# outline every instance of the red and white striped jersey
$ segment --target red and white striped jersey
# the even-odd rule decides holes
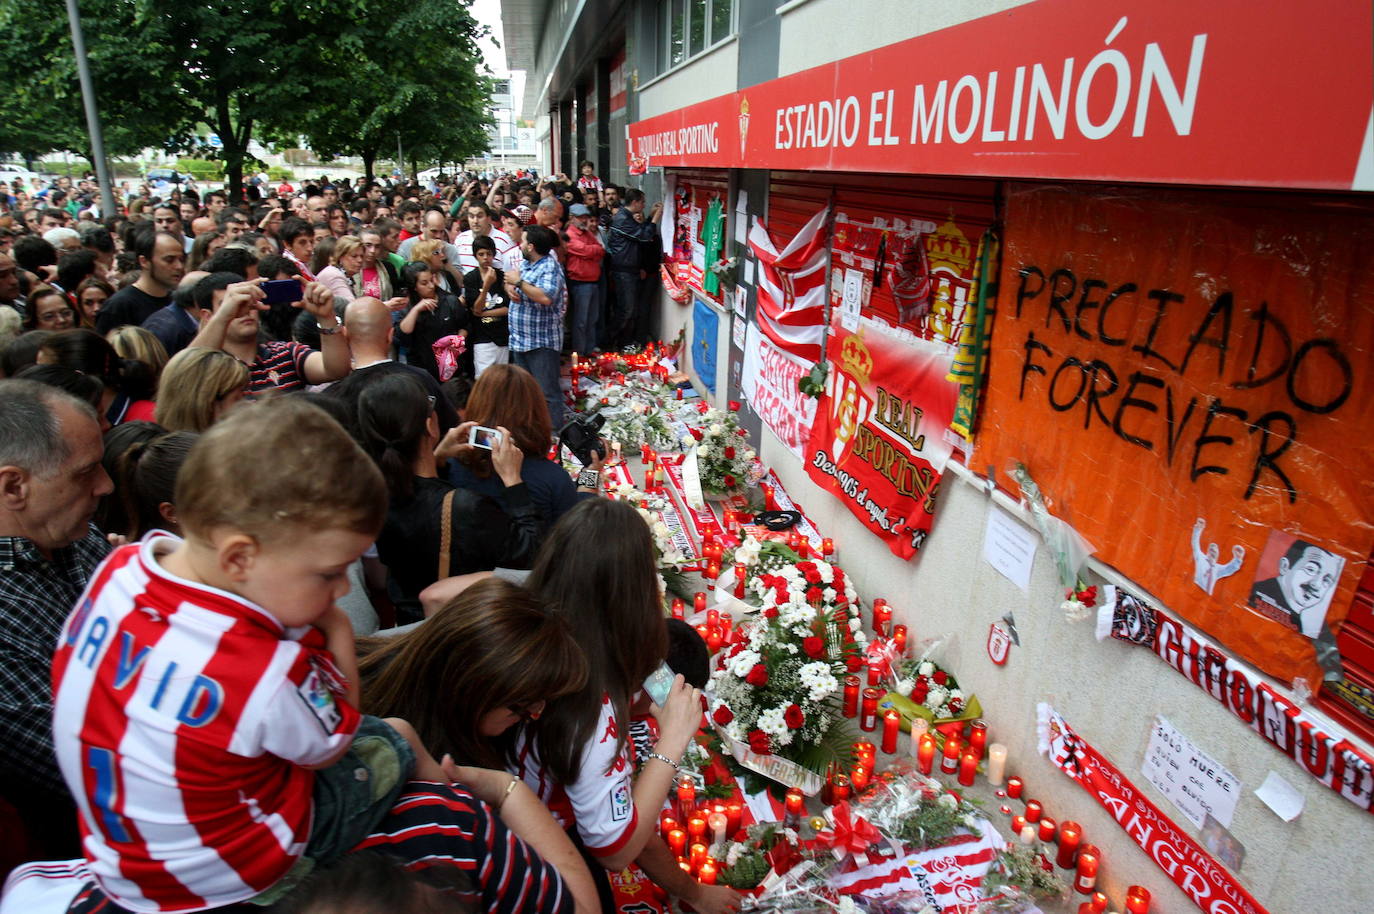
[[[248,899],[276,882],[304,851],[311,827],[314,773],[303,766],[321,764],[354,737],[361,715],[344,700],[342,680],[316,628],[286,629],[265,610],[233,594],[169,575],[157,562],[178,544],[173,537],[159,536],[115,550],[95,572],[85,593],[66,623],[54,657],[54,731],[57,759],[80,812],[84,854],[103,891],[119,904],[136,912],[200,910]]]
[[[608,695],[604,697],[595,734],[583,751],[579,778],[574,784],[560,784],[544,771],[537,754],[522,732],[517,748],[518,767],[515,772],[541,799],[565,829],[575,824],[588,852],[599,857],[610,856],[622,848],[632,835],[637,824],[637,813],[633,798],[631,745],[627,739],[620,752],[616,752],[619,741],[614,706]]]

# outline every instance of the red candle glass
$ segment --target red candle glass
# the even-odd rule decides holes
[[[1016,799],[1021,797],[1024,787],[1024,782],[1022,778],[1014,776],[1009,778],[1006,783],[1006,793],[1009,798]]]
[[[871,769],[867,766],[861,763],[853,766],[850,777],[850,782],[854,791],[860,793],[866,789],[871,780]]]
[[[667,834],[666,839],[675,856],[680,857],[684,856],[686,849],[686,843],[687,837],[686,832],[681,829],[672,829]]]
[[[853,744],[852,751],[857,762],[865,765],[871,769],[875,768],[876,764],[876,748],[872,742],[864,741],[858,741]]]
[[[831,778],[832,801],[832,805],[840,802],[849,800],[851,796],[851,783],[849,777],[841,773],[837,773]]]
[[[1039,827],[1038,836],[1040,841],[1047,843],[1054,841],[1056,830],[1056,824],[1055,820],[1049,817],[1044,817],[1039,822]]]
[[[685,616],[685,606],[684,601],[680,598],[674,598],[672,602],[672,618],[682,620]]]
[[[677,818],[681,821],[686,822],[695,810],[695,784],[691,779],[683,777],[680,781],[677,788],[678,814]]]
[[[893,632],[892,639],[898,655],[905,654],[908,634],[907,626],[899,624],[893,627]]]
[[[743,803],[739,801],[732,801],[726,804],[727,826],[727,831],[729,836],[733,836],[740,828],[742,824]]]
[[[1059,825],[1058,841],[1057,864],[1060,868],[1068,869],[1074,866],[1081,839],[1081,826],[1073,821],[1065,821]]]
[[[1074,887],[1078,893],[1086,895],[1091,893],[1095,885],[1099,862],[1099,852],[1097,847],[1092,845],[1082,845],[1078,854]]]
[[[1028,823],[1037,823],[1041,818],[1043,814],[1043,806],[1038,800],[1028,799],[1026,802],[1025,815]]]
[[[703,884],[712,885],[716,884],[717,871],[717,867],[711,858],[707,857],[700,866],[698,873],[698,881]]]
[[[918,751],[918,766],[921,773],[927,775],[931,774],[936,747],[935,739],[927,732],[921,736]]]
[[[677,821],[668,810],[664,810],[660,816],[660,833],[665,836],[672,830],[678,827]]]
[[[708,628],[708,632],[705,640],[708,648],[708,653],[713,655],[719,651],[724,642],[723,636],[720,630],[716,628]]]
[[[704,843],[691,843],[689,851],[689,861],[693,871],[697,871],[706,858],[708,849]]]
[[[801,816],[804,810],[804,795],[801,789],[795,787],[789,789],[785,796],[785,823],[787,827],[796,828],[800,821]]]
[[[834,554],[835,548],[833,538],[822,538],[821,552],[822,550],[822,555],[827,561]]]
[[[742,563],[737,562],[734,567],[736,576],[733,594],[736,598],[741,599],[745,598],[746,588],[746,566]]]
[[[875,633],[881,637],[888,637],[890,633],[890,628],[892,617],[892,611],[884,599],[878,598],[873,605],[873,625]]]
[[[877,717],[877,705],[883,694],[882,690],[870,687],[863,690],[862,701],[860,721],[860,729],[866,732],[871,732],[876,729]]]
[[[719,611],[713,608],[706,611],[706,623],[709,628],[718,628],[719,624]]]
[[[701,841],[705,835],[707,827],[707,822],[705,818],[697,815],[693,815],[688,820],[688,832],[689,836],[693,842]]]
[[[861,684],[858,675],[846,675],[844,680],[843,699],[843,713],[846,718],[854,718],[858,713]]]
[[[900,731],[900,716],[895,709],[889,708],[884,713],[882,744],[882,751],[889,754],[895,754],[897,750],[898,735]]]
[[[987,742],[987,724],[981,719],[976,719],[970,723],[968,742],[969,747],[975,751],[981,761],[984,755]]]
[[[695,613],[701,613],[706,610],[707,602],[707,595],[703,592],[696,592],[694,595],[694,609]]]
[[[1148,914],[1152,894],[1142,886],[1134,885],[1128,888],[1125,903],[1127,914]]]
[[[881,681],[881,664],[876,662],[868,664],[867,671],[867,686],[878,686]]]
[[[960,757],[958,781],[962,786],[973,786],[979,759],[971,747]]]
[[[945,774],[956,774],[958,770],[962,741],[953,735],[946,737],[941,765],[941,772]]]
[[[1108,900],[1107,896],[1103,893],[1099,892],[1093,892],[1089,900],[1082,903],[1079,907],[1078,914],[1101,914],[1106,911]]]
[[[809,539],[803,536],[799,538],[799,542],[797,551],[801,559],[809,559],[811,549]]]
[[[1024,816],[1019,814],[1016,814],[1011,817],[1011,828],[1013,835],[1018,836],[1027,823]]]

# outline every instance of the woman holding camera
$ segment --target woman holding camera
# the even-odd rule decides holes
[[[575,483],[562,466],[549,459],[553,435],[546,402],[538,382],[523,368],[509,364],[491,365],[474,384],[467,402],[465,418],[481,426],[506,428],[523,456],[521,475],[528,487],[529,496],[543,523],[551,525],[580,500],[597,494],[600,483],[601,458],[597,455],[579,474]],[[451,481],[458,487],[499,498],[504,497],[493,463],[493,453],[471,449],[459,455],[451,470]]]
[[[514,436],[503,427],[487,456],[501,501],[469,489],[457,489],[437,477],[436,462],[450,457],[467,458],[480,448],[468,443],[474,423],[460,424],[440,440],[434,404],[417,379],[405,374],[391,374],[371,380],[358,397],[356,422],[359,443],[380,467],[391,497],[387,520],[376,543],[380,560],[386,565],[403,596],[397,608],[401,623],[421,618],[419,593],[441,578],[501,567],[527,568],[539,544],[544,526],[531,500],[530,489],[522,478],[522,453]]]

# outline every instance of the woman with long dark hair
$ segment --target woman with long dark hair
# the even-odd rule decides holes
[[[406,715],[433,756],[451,755],[459,765],[502,769],[513,761],[513,729],[527,719],[538,720],[547,703],[583,688],[587,678],[587,662],[563,617],[549,612],[525,589],[494,577],[473,584],[431,616],[424,624],[398,636],[359,640],[359,648],[364,714]]]
[[[436,461],[475,447],[467,443],[471,422],[451,430],[441,446],[434,404],[417,379],[401,373],[371,379],[357,398],[356,424],[359,443],[380,467],[390,495],[389,515],[377,542],[378,553],[404,596],[397,608],[401,622],[420,618],[419,592],[440,578],[500,567],[527,567],[541,539],[542,527],[521,477],[521,453],[505,429],[492,451],[492,463],[503,485],[504,507],[492,498],[454,487],[437,477]]]
[[[550,533],[536,561],[527,586],[548,606],[566,619],[587,660],[589,675],[582,689],[549,703],[540,719],[524,727],[517,740],[515,772],[543,799],[564,826],[574,830],[595,865],[591,869],[601,889],[609,895],[606,871],[617,872],[635,861],[660,885],[705,912],[727,911],[737,906],[738,896],[725,886],[704,886],[684,876],[662,838],[655,834],[656,822],[686,748],[701,721],[701,693],[676,676],[664,706],[652,708],[660,732],[657,743],[636,777],[629,741],[630,709],[644,682],[666,659],[668,640],[650,530],[634,509],[620,500],[587,499],[566,513]]]
[[[449,335],[466,336],[470,315],[459,298],[439,285],[436,277],[442,275],[424,261],[412,261],[402,269],[401,284],[406,288],[409,301],[408,310],[397,326],[396,342],[409,351],[408,362],[425,370],[441,382],[449,379],[441,377],[433,348],[435,342]],[[420,241],[417,248],[432,243]],[[442,256],[441,246],[437,255]]]

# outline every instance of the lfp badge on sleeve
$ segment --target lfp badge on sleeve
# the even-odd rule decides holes
[[[1008,659],[1012,641],[1011,635],[1005,626],[999,622],[994,622],[990,624],[988,639],[986,647],[989,656],[996,665],[1005,665]]]

